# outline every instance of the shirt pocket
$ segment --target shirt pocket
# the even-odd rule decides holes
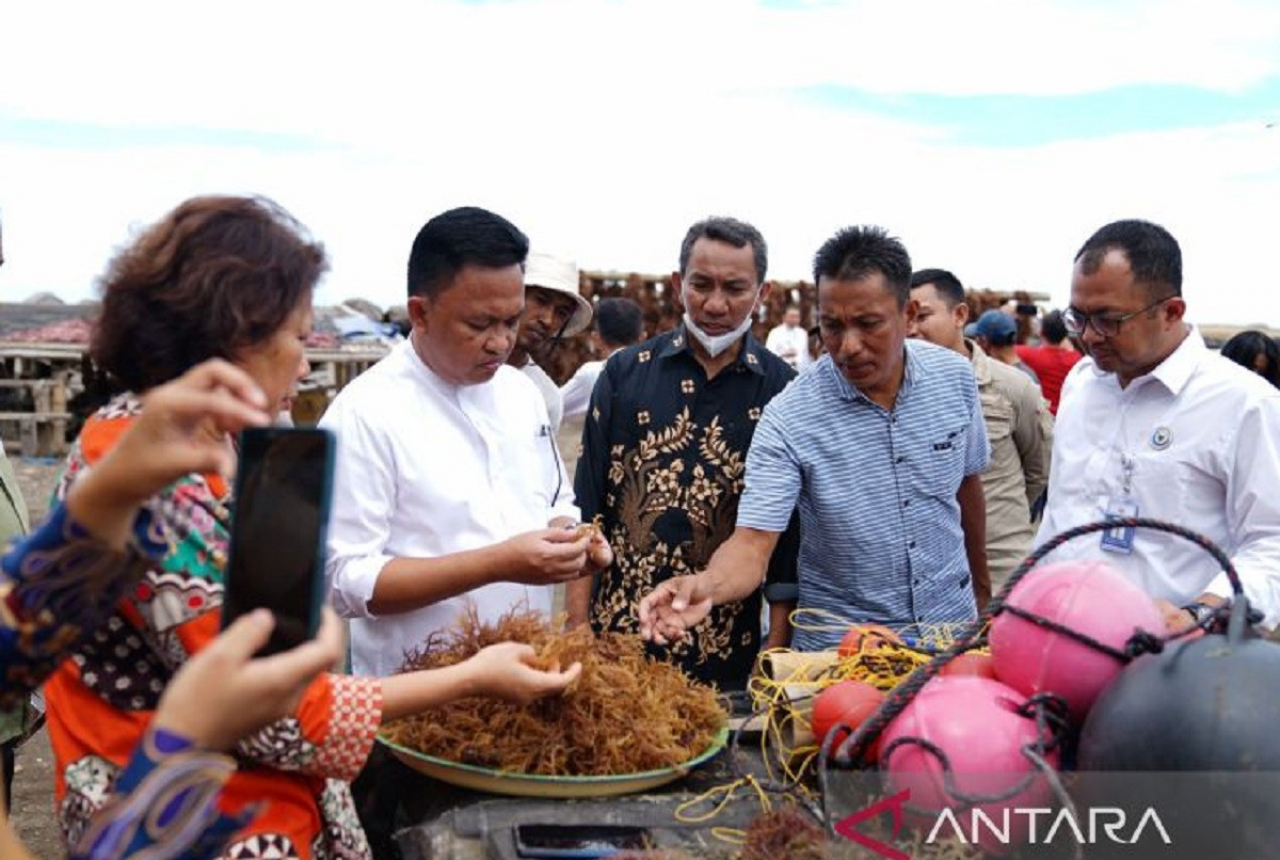
[[[522,433],[518,443],[512,445],[515,462],[509,463],[507,471],[511,481],[518,486],[520,495],[530,498],[548,507],[554,504],[557,496],[557,487],[561,482],[554,436],[549,427],[543,427],[532,433]],[[562,495],[566,489],[561,485],[558,492]]]
[[[1195,465],[1183,461],[1172,451],[1140,453],[1135,459],[1133,483],[1140,500],[1138,515],[1177,522],[1197,522],[1202,514],[1208,514],[1212,520],[1216,509],[1220,510],[1221,500],[1212,493],[1188,494],[1187,488],[1195,479]]]
[[[938,499],[954,498],[963,474],[965,454],[968,443],[968,425],[933,427],[925,432],[912,460],[913,468],[911,486],[917,494]]]
[[[993,393],[983,393],[980,399],[981,407],[985,423],[989,443],[993,448],[1000,442],[1011,437],[1013,433],[1014,419],[1014,411],[1008,400]]]

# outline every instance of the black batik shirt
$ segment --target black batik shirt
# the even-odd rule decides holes
[[[612,355],[598,379],[585,420],[582,452],[577,464],[575,491],[584,522],[599,516],[614,554],[614,564],[598,578],[589,614],[594,630],[638,633],[638,602],[658,584],[674,576],[694,573],[705,567],[715,549],[733,533],[743,483],[747,451],[764,406],[794,378],[796,372],[748,334],[736,360],[709,381],[690,348],[683,326]],[[733,690],[744,686],[760,646],[761,590],[742,601],[715,607],[708,619],[691,630],[686,640],[669,647],[670,655],[689,675]],[[795,516],[770,560],[765,592],[771,599],[794,600],[799,521]],[[666,654],[669,649],[651,646],[656,654]]]

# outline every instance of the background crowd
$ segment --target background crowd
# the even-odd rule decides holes
[[[280,656],[251,658],[273,623],[259,613],[219,634],[238,429],[279,420],[306,374],[312,291],[328,265],[323,246],[277,204],[252,197],[192,198],[143,232],[106,267],[91,358],[116,391],[87,422],[65,465],[52,515],[5,555],[0,591],[0,707],[18,706],[43,683],[60,824],[72,857],[383,857],[400,818],[401,768],[373,743],[381,722],[473,694],[524,701],[564,692],[580,667],[536,668],[528,646],[499,642],[451,669],[399,673],[405,654],[469,613],[489,621],[518,606],[551,613],[561,593],[567,624],[644,635],[653,655],[725,690],[744,686],[761,647],[832,649],[842,631],[792,623],[796,610],[908,630],[972,620],[1034,544],[1080,523],[1143,514],[1199,530],[1230,554],[1265,627],[1280,617],[1280,400],[1276,343],[1257,333],[1242,334],[1214,353],[1188,319],[1179,242],[1159,225],[1133,219],[1103,225],[1063,267],[1072,284],[1069,307],[1044,314],[1020,305],[973,314],[962,280],[946,268],[916,268],[904,244],[881,226],[849,226],[820,241],[813,260],[817,324],[811,331],[797,306],[762,343],[751,330],[769,291],[767,241],[754,226],[730,217],[705,218],[684,231],[669,285],[682,314],[675,328],[645,337],[639,308],[623,299],[587,301],[571,259],[538,249],[505,217],[469,206],[428,219],[409,248],[406,284],[409,338],[340,392],[320,422],[339,440],[326,572],[330,603],[351,630],[346,649],[331,619],[317,640]],[[1144,588],[1178,630],[1232,599],[1212,561],[1167,536],[1118,527],[1060,553],[1107,560]],[[598,357],[559,387],[543,368],[565,338],[593,326]],[[565,415],[582,420],[581,452],[570,476],[556,438]],[[21,500],[9,495],[11,532],[27,531]]]

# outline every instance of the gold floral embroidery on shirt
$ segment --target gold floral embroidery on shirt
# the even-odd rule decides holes
[[[643,363],[649,361],[651,357],[651,350],[643,350],[638,353],[637,358],[639,362]]]
[[[745,452],[733,449],[727,441],[718,415],[704,428],[693,422],[688,408],[684,408],[669,427],[648,431],[630,451],[619,445],[611,446],[607,496],[614,513],[608,535],[616,562],[605,574],[592,611],[596,623],[605,629],[637,632],[639,599],[665,578],[692,573],[705,566],[713,551],[733,532],[745,468]],[[709,620],[690,631],[691,637],[670,648],[673,657],[689,666],[727,658],[738,647],[744,602],[716,606]],[[654,528],[658,520],[674,510],[683,513],[689,522],[690,538],[674,546],[659,538]]]
[[[691,379],[685,379],[681,381],[681,392],[687,395],[696,393],[696,383]]]

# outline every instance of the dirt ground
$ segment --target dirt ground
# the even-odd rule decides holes
[[[46,733],[43,728],[18,751],[11,818],[24,845],[40,860],[54,860],[65,857],[54,814],[53,799],[53,760]],[[12,463],[33,522],[43,517],[47,509],[47,503],[61,466],[60,461],[14,458]]]

